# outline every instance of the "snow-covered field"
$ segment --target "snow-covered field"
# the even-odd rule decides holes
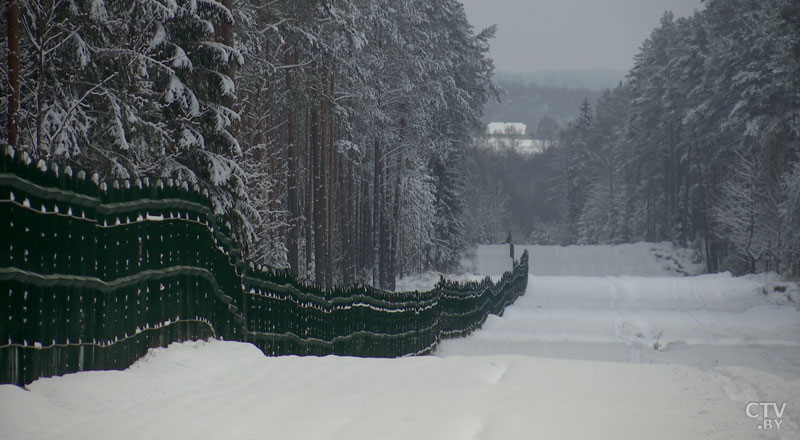
[[[483,329],[471,337],[442,344],[436,356],[388,360],[343,358],[269,358],[249,344],[213,341],[184,343],[153,351],[126,371],[82,373],[36,381],[25,389],[0,385],[0,439],[164,438],[175,439],[562,439],[710,439],[798,438],[800,431],[800,317],[796,304],[798,289],[769,276],[735,278],[726,274],[683,277],[700,269],[690,264],[688,253],[671,250],[668,245],[638,245],[611,247],[533,248],[528,292],[500,318],[492,316]],[[481,247],[466,263],[472,271],[495,276],[510,267],[506,246]],[[756,429],[764,420],[747,416],[745,410],[750,402],[786,404],[779,429]],[[423,290],[438,282],[438,275],[432,274],[400,283]]]

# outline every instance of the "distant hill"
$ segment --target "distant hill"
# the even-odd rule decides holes
[[[552,118],[562,126],[577,116],[579,107],[586,97],[593,106],[605,90],[615,88],[624,77],[625,72],[605,69],[592,69],[590,70],[557,70],[528,73],[517,73],[499,72],[495,74],[495,81],[504,91],[500,102],[491,101],[485,106],[483,118],[484,122],[507,121],[521,122],[527,124],[529,133],[535,135],[540,120],[544,117]]]
[[[521,73],[509,72],[495,72],[495,81],[509,83],[517,83],[526,85],[535,84],[543,87],[565,89],[587,89],[595,91],[602,91],[616,87],[620,81],[624,80],[627,72],[623,70],[603,69],[592,69],[574,70],[563,69],[559,70],[545,70],[534,72]]]
[[[530,134],[535,135],[539,126],[539,121],[544,117],[550,117],[562,126],[577,116],[579,108],[585,97],[594,105],[603,92],[586,89],[570,89],[543,87],[535,84],[526,85],[518,83],[497,82],[504,92],[500,99],[500,102],[494,101],[487,103],[484,109],[483,121],[487,124],[491,122],[520,122],[526,124]]]

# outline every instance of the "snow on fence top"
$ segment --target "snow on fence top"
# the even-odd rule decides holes
[[[527,253],[496,284],[487,278],[483,282],[459,283],[442,280],[431,292],[388,292],[366,286],[324,288],[300,282],[288,271],[254,265],[243,258],[241,247],[215,215],[205,192],[184,182],[147,180],[102,182],[51,162],[38,161],[7,146],[0,154],[0,246],[0,285],[9,295],[4,307],[9,320],[0,330],[0,383],[26,384],[38,378],[85,370],[126,368],[150,348],[178,341],[211,337],[252,343],[269,355],[337,355],[390,357],[431,352],[441,339],[462,336],[480,327],[489,314],[499,314],[526,290],[528,271]]]

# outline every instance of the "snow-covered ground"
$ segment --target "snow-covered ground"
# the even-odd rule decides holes
[[[782,283],[774,274],[737,278],[727,274],[682,276],[702,269],[691,263],[691,253],[665,244],[639,244],[612,246],[528,247],[531,259],[527,292],[500,317],[491,316],[481,330],[469,338],[442,342],[438,355],[478,355],[517,354],[557,358],[642,363],[668,363],[710,368],[721,366],[750,367],[791,379],[800,379],[800,314],[795,302],[798,298],[796,284]],[[466,264],[487,274],[499,273],[509,263],[507,246],[485,246]]]
[[[88,372],[36,381],[24,390],[10,385],[0,386],[0,439],[168,438],[173,439],[529,439],[533,438],[652,439],[797,439],[800,432],[800,314],[796,306],[797,288],[770,276],[735,278],[726,274],[682,277],[700,270],[690,264],[690,254],[662,245],[635,245],[616,247],[533,248],[528,292],[501,317],[491,317],[482,330],[467,338],[443,343],[436,356],[388,360],[327,357],[265,357],[252,345],[229,342],[189,342],[154,351],[123,372]],[[506,246],[481,247],[469,262],[472,271],[495,276],[510,267]],[[763,417],[751,418],[745,413],[749,402],[785,404],[779,429],[763,430]],[[434,273],[400,284],[424,290],[439,280]],[[460,279],[476,278],[467,272]]]
[[[757,371],[741,369],[720,369],[710,372],[679,365],[650,365],[561,360],[516,356],[379,359],[266,357],[251,344],[213,341],[177,344],[154,351],[124,372],[89,372],[36,381],[26,391],[13,386],[0,386],[0,436],[9,439],[232,439],[436,439],[440,440],[561,438],[624,439],[725,439],[782,438],[756,430],[759,421],[745,416],[743,400],[759,399],[762,393],[775,401],[796,401],[800,385]],[[738,378],[743,375],[760,384],[758,389],[742,387]],[[795,419],[785,418],[779,433],[791,433]],[[790,405],[785,412],[798,411]]]
[[[490,316],[480,332],[467,339],[444,341],[437,352],[441,355],[476,355],[517,354],[561,358],[642,363],[673,363],[709,368],[719,365],[751,367],[792,379],[800,378],[800,312],[783,296],[774,294],[763,297],[761,282],[734,278],[724,274],[686,278],[642,277],[530,277],[528,292],[504,313],[503,317]]]

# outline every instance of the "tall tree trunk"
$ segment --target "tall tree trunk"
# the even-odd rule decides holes
[[[8,100],[8,112],[7,116],[8,130],[8,141],[10,145],[17,146],[18,140],[18,133],[17,114],[19,107],[20,93],[19,30],[19,6],[17,0],[10,0],[7,5],[7,27],[8,49],[8,78],[10,90],[10,94]]]
[[[325,262],[326,284],[331,285],[333,281],[334,239],[336,189],[337,163],[337,156],[335,146],[335,129],[334,120],[331,110],[331,105],[334,95],[334,79],[326,67],[325,74],[327,89],[327,96],[324,98],[325,108],[324,114],[327,121],[327,134],[326,138],[327,142],[328,160],[328,174],[327,197],[328,204],[327,211],[327,241]]]
[[[265,100],[264,133],[266,150],[267,154],[268,168],[267,168],[272,180],[267,194],[269,205],[268,227],[274,225],[278,222],[277,214],[278,208],[278,192],[276,187],[278,171],[277,149],[274,140],[272,113],[272,79],[269,69],[265,70]],[[271,49],[270,40],[265,41],[265,60],[269,65],[271,58]]]
[[[698,179],[700,187],[700,198],[702,213],[702,224],[707,272],[710,273],[715,273],[715,266],[712,262],[712,239],[708,221],[709,213],[709,209],[707,200],[706,189],[707,182],[704,174],[704,162],[701,149],[698,152],[700,156],[698,170]]]
[[[382,172],[381,168],[382,162],[382,156],[380,143],[380,139],[376,136],[374,143],[374,158],[373,181],[373,197],[372,228],[373,265],[372,269],[373,275],[373,284],[380,286],[382,281],[380,269],[381,251],[380,245],[382,240],[380,235],[382,222],[382,215],[383,211],[381,206],[382,198],[381,184],[382,182]]]
[[[692,149],[692,145],[691,141],[688,145],[686,171],[685,169],[684,198],[684,203],[682,221],[685,234],[685,239],[687,240],[687,244],[692,244],[694,232],[694,228],[691,219],[691,211],[690,190],[692,183],[691,177],[693,164]]]
[[[345,214],[345,219],[346,231],[345,235],[344,282],[347,284],[354,282],[357,274],[357,255],[360,243],[358,234],[361,229],[360,218],[357,201],[356,188],[353,162],[350,158],[346,158],[347,162],[346,189],[346,199],[347,208]],[[348,111],[349,127],[352,127],[353,121],[352,100],[348,99]],[[348,129],[348,139],[351,143],[353,139],[352,129]]]
[[[234,41],[233,22],[231,21],[224,20],[215,24],[214,28],[216,40],[230,47],[234,47]],[[219,0],[221,4],[227,8],[233,14],[233,0]]]
[[[315,150],[312,145],[311,108],[307,105],[306,109],[305,128],[305,167],[306,171],[305,202],[305,271],[310,279],[311,275],[311,267],[314,255],[314,211],[316,186],[314,181],[315,165]]]
[[[353,255],[354,259],[355,273],[355,278],[361,281],[365,281],[364,269],[368,267],[366,263],[365,251],[367,247],[365,241],[369,236],[365,232],[369,227],[369,202],[369,198],[364,196],[369,194],[364,191],[368,184],[361,174],[357,172],[354,176],[355,209],[359,212],[358,217],[358,221],[356,224],[357,241]]]
[[[361,212],[361,233],[359,254],[361,258],[360,268],[371,271],[374,277],[374,242],[373,238],[374,222],[374,214],[371,209],[370,201],[370,188],[368,178],[363,178],[361,184],[361,194],[360,198]]]
[[[387,208],[392,205],[392,215],[385,226],[387,238],[385,237],[387,247],[386,252],[387,256],[386,285],[390,290],[394,290],[396,286],[397,265],[399,241],[398,232],[400,228],[400,218],[401,194],[400,189],[402,181],[401,178],[403,166],[403,145],[406,135],[406,120],[403,116],[400,121],[400,139],[395,170],[395,179],[393,187],[394,192],[388,191],[387,198],[393,202],[390,206],[387,202]]]
[[[335,169],[335,182],[336,188],[334,191],[335,198],[334,203],[334,213],[332,216],[334,223],[332,229],[333,237],[329,237],[333,247],[329,249],[330,253],[329,267],[332,284],[342,284],[346,269],[346,255],[347,241],[349,233],[347,191],[347,175],[344,155],[337,154],[334,155],[336,160]]]
[[[403,162],[402,150],[398,155],[394,187],[394,201],[392,220],[389,271],[389,281],[390,287],[393,291],[396,286],[396,276],[398,272],[397,268],[399,249],[399,238],[401,207],[401,186],[402,182],[401,178]]]
[[[392,193],[389,182],[389,168],[385,163],[390,159],[385,155],[381,160],[381,177],[380,181],[381,207],[379,239],[380,241],[379,265],[380,273],[380,285],[382,289],[392,290],[394,276],[391,272],[391,227],[393,222],[391,217],[392,199]]]
[[[391,249],[390,248],[390,214],[389,210],[392,205],[391,200],[391,193],[388,189],[385,165],[382,163],[382,169],[380,187],[380,192],[382,200],[381,206],[380,225],[379,236],[380,244],[379,261],[380,287],[383,289],[390,289],[390,282],[389,265]]]
[[[319,284],[325,284],[325,251],[326,213],[325,186],[326,182],[324,172],[325,168],[323,147],[324,131],[324,121],[320,122],[320,105],[322,97],[321,80],[317,89],[315,100],[316,102],[311,110],[311,138],[310,145],[312,149],[313,165],[313,205],[314,237],[314,271],[315,281]]]
[[[292,101],[293,85],[293,68],[289,67],[285,71],[286,86],[288,95],[287,110],[287,177],[286,181],[287,199],[289,214],[289,233],[287,238],[288,256],[288,261],[291,271],[296,275],[300,275],[299,268],[299,243],[300,219],[301,215],[298,196],[299,159],[296,141],[297,119],[294,105]],[[291,45],[287,40],[287,47],[284,54],[284,65],[293,66],[297,57],[292,55]]]
[[[358,220],[356,208],[356,198],[354,192],[354,187],[353,164],[348,159],[347,166],[344,201],[346,206],[342,226],[344,230],[344,235],[342,269],[343,281],[344,285],[349,285],[355,281],[355,257],[357,246],[357,240]]]

